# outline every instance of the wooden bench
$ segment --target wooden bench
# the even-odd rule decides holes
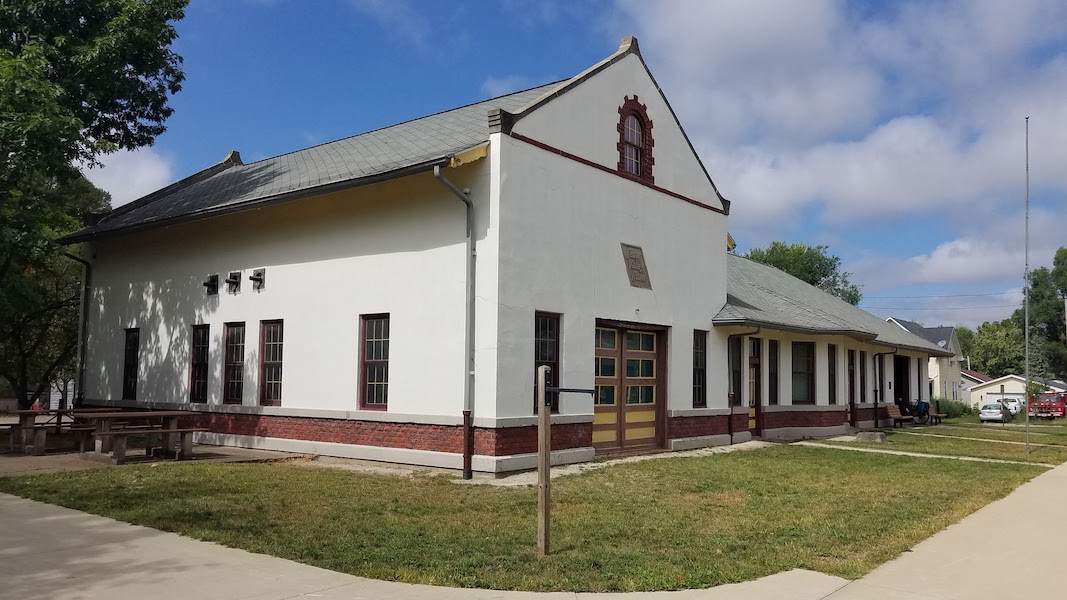
[[[900,412],[899,406],[895,404],[887,404],[886,407],[889,418],[892,419],[894,428],[903,426],[906,421],[911,422],[913,417],[904,415]]]
[[[146,456],[150,456],[153,448],[158,446],[158,436],[169,438],[171,434],[177,435],[179,441],[177,455],[177,460],[187,460],[192,458],[192,434],[198,432],[206,432],[211,430],[204,428],[167,429],[155,427],[128,427],[121,429],[93,434],[98,437],[112,437],[113,441],[111,462],[117,465],[124,464],[126,459],[127,445],[127,438],[132,436],[144,437],[148,440],[146,446]],[[166,452],[174,449],[164,448]]]

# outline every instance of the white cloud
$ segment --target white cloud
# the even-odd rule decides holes
[[[481,84],[481,92],[484,97],[491,98],[508,94],[521,90],[526,89],[533,86],[532,80],[528,77],[517,75],[511,75],[502,77],[489,77]]]
[[[174,181],[174,164],[170,157],[151,148],[142,148],[134,151],[119,151],[101,158],[102,167],[82,169],[86,177],[95,185],[111,194],[113,208],[123,205],[168,185]]]
[[[376,20],[382,28],[398,39],[409,44],[419,50],[425,50],[429,48],[430,44],[429,38],[432,32],[431,24],[425,14],[411,6],[407,0],[349,0],[350,4],[358,11]]]

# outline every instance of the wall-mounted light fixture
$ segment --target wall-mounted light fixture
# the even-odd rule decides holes
[[[218,294],[219,284],[219,275],[215,274],[208,276],[207,280],[203,282],[203,285],[206,289],[206,294],[210,296]]]
[[[240,292],[241,282],[241,274],[240,270],[235,272],[230,272],[225,282],[229,293],[235,294]]]
[[[260,291],[264,289],[265,285],[265,268],[254,269],[252,276],[249,276],[249,280],[253,282],[253,291]]]

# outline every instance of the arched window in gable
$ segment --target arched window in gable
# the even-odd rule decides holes
[[[653,139],[651,134],[652,123],[647,114],[646,106],[639,103],[636,94],[632,99],[628,96],[624,98],[624,103],[619,109],[620,119],[618,130],[620,136],[618,146],[619,156],[618,171],[625,176],[654,184],[652,169],[654,162],[652,155]]]

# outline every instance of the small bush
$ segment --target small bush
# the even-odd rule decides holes
[[[935,398],[931,399],[931,410],[947,415],[950,418],[975,415],[977,410],[967,404],[945,398]]]

